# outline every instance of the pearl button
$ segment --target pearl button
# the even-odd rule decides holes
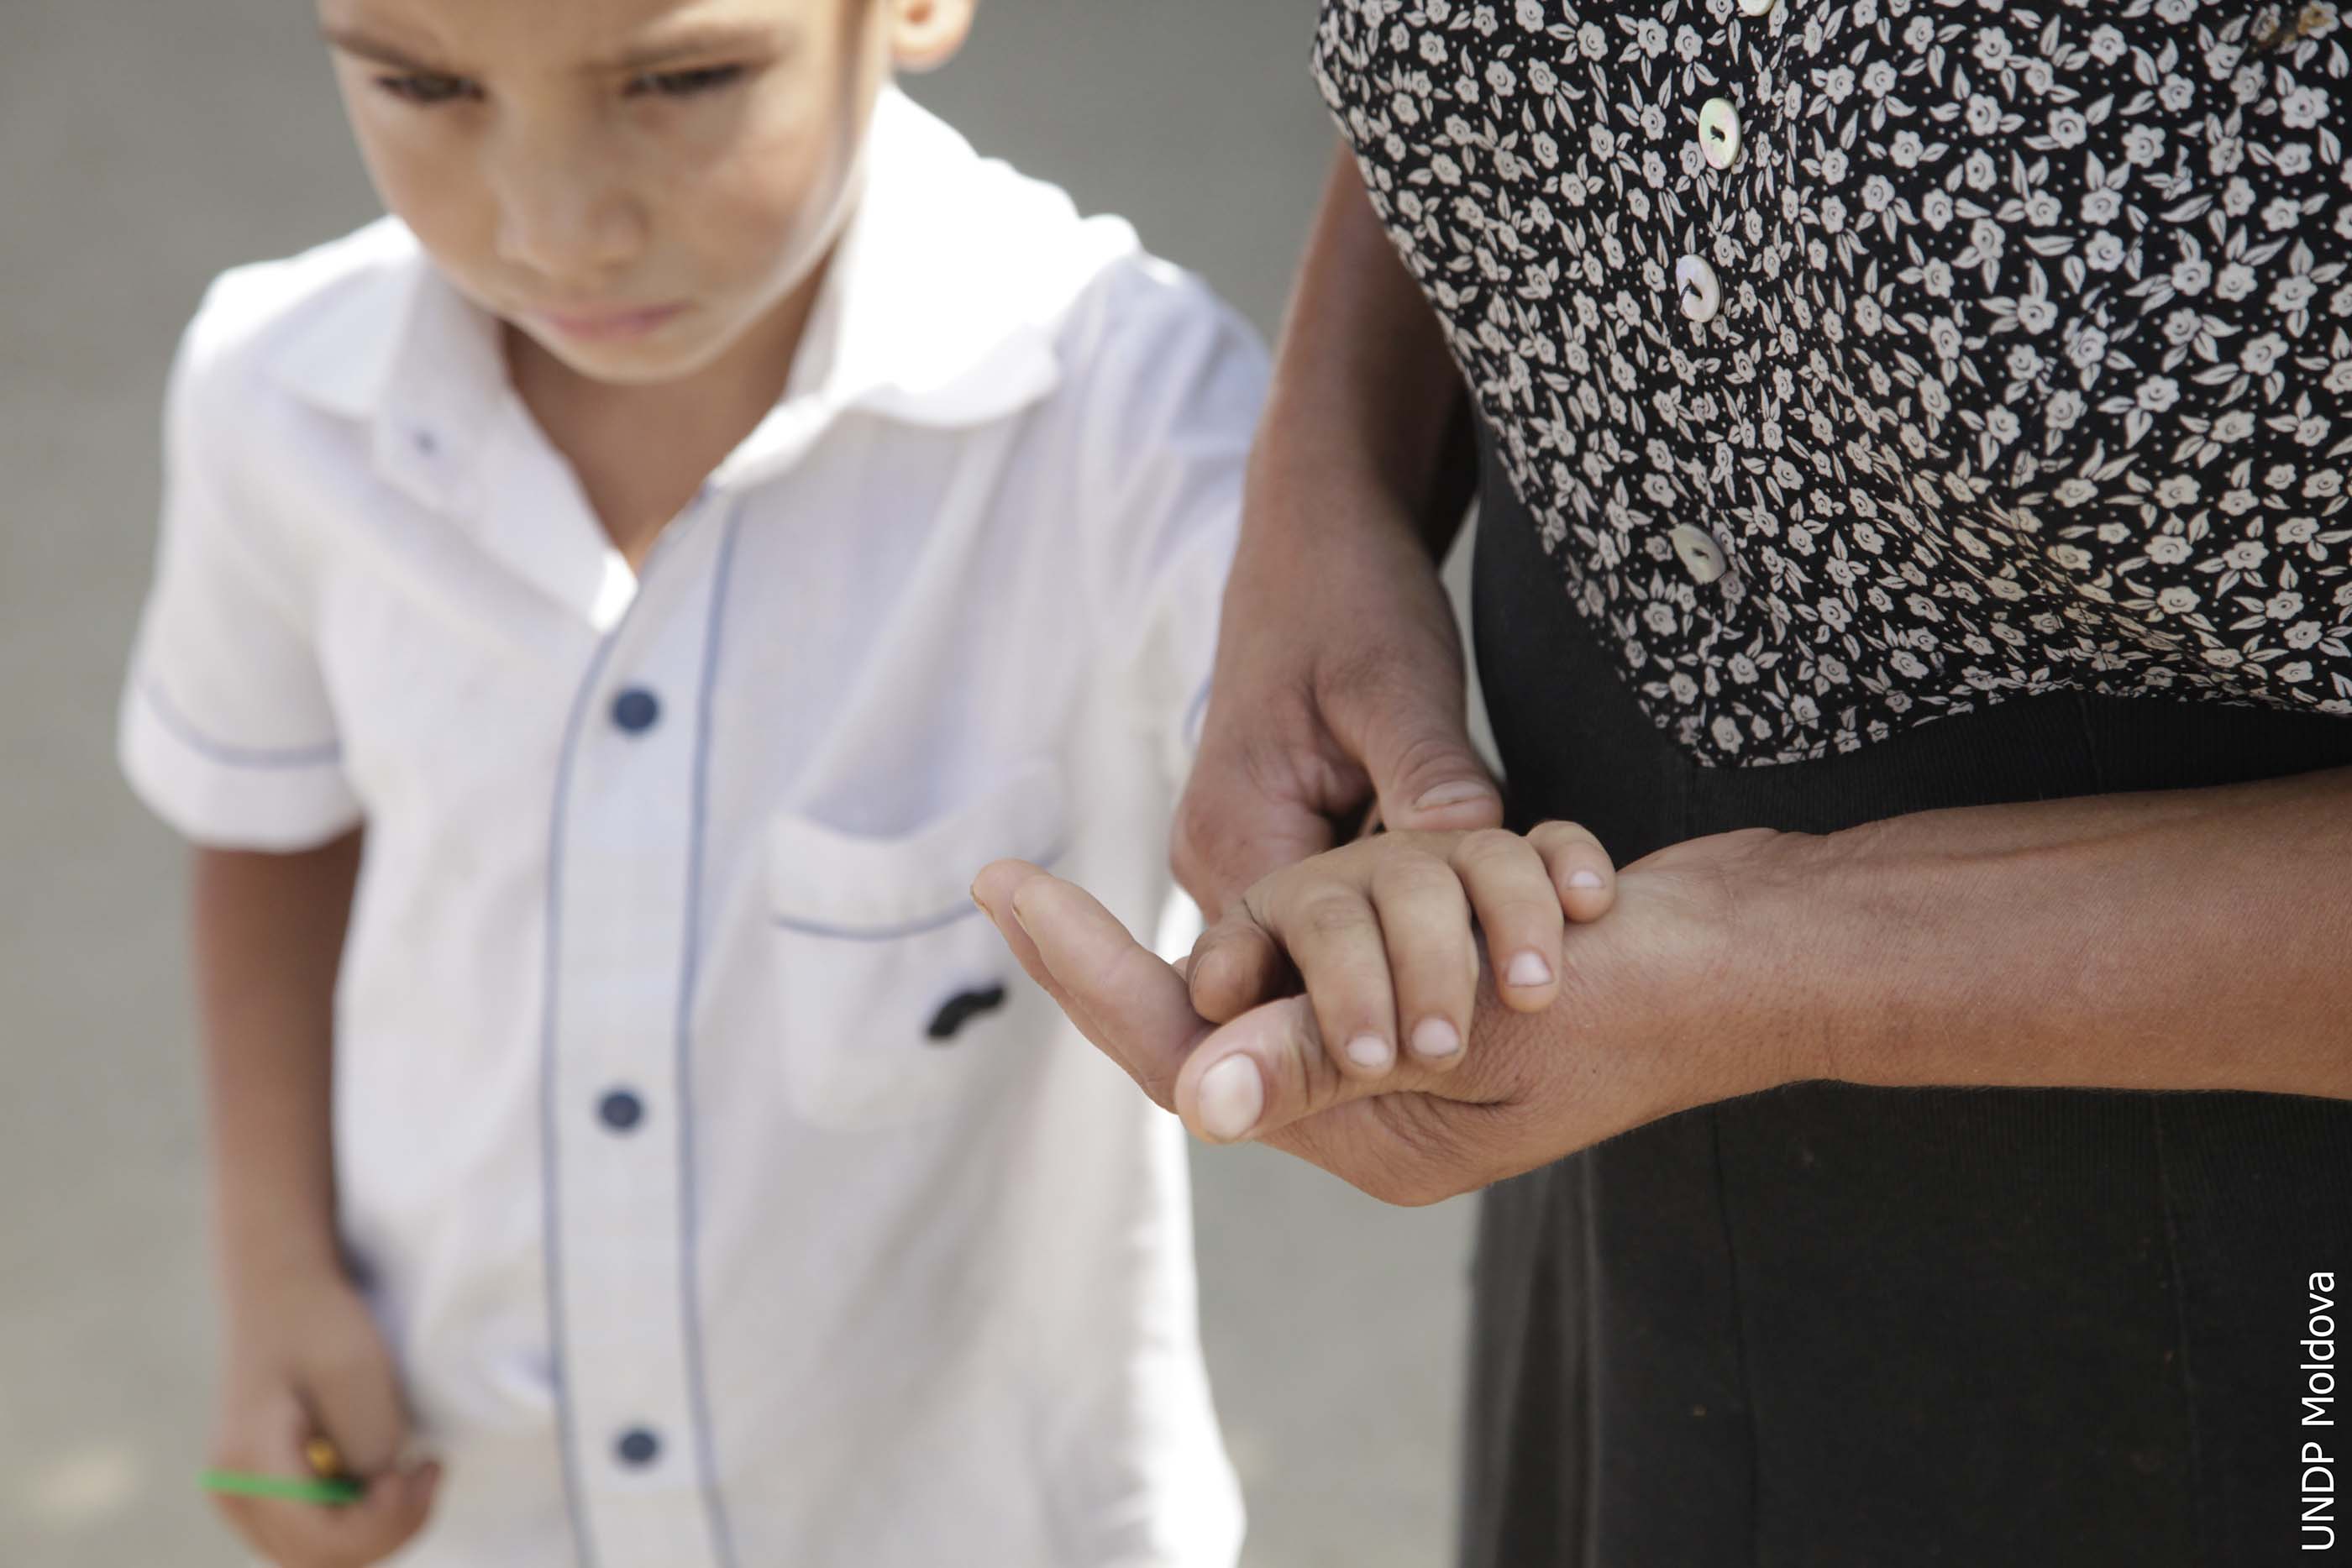
[[[1753,17],[1766,16],[1774,10],[1780,0],[1738,0],[1738,10],[1745,16]]]
[[[1693,525],[1682,524],[1671,529],[1670,540],[1684,567],[1695,581],[1702,585],[1710,584],[1723,576],[1727,570],[1727,562],[1720,548],[1707,532]]]
[[[1739,119],[1736,107],[1727,98],[1716,97],[1706,100],[1700,110],[1698,119],[1698,140],[1701,152],[1708,166],[1718,171],[1727,169],[1739,160],[1742,146]]]
[[[1675,276],[1680,308],[1685,316],[1695,323],[1704,323],[1713,319],[1720,309],[1721,298],[1720,287],[1713,268],[1706,259],[1696,255],[1685,255],[1676,262]]]

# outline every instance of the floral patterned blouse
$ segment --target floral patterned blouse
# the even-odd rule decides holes
[[[1646,710],[1700,764],[1729,767],[1813,758],[2017,694],[2074,688],[2352,712],[2352,178],[2339,116],[2352,107],[2352,60],[2331,4],[2285,11],[2247,0],[1330,0],[1321,15],[1315,74],[1362,164],[1373,205],[1437,310],[1507,468],[1582,616],[1605,638]]]

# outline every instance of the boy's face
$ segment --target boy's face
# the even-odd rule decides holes
[[[951,55],[969,26],[971,0],[317,0],[350,117],[377,191],[459,289],[583,376],[623,384],[665,382],[705,368],[782,306],[814,276],[845,215],[871,105],[893,63],[919,69]]]

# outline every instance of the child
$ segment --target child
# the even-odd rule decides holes
[[[123,765],[145,800],[195,843],[195,923],[227,1315],[219,1462],[293,1476],[322,1437],[367,1491],[348,1509],[239,1498],[223,1505],[253,1548],[295,1568],[399,1560],[424,1568],[1229,1564],[1241,1520],[1198,1356],[1181,1134],[1068,1030],[965,897],[974,870],[1000,854],[1055,862],[1133,925],[1162,900],[1165,830],[1205,674],[1264,364],[1247,329],[1131,235],[973,152],[887,83],[954,53],[972,0],[320,0],[320,15],[362,150],[393,217],[306,255],[226,275],[190,328],[172,382],[163,547],[122,710]]]

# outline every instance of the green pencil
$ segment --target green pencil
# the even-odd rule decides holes
[[[357,1501],[363,1493],[362,1482],[341,1477],[303,1479],[223,1469],[205,1469],[198,1477],[200,1488],[213,1492],[341,1507]]]

